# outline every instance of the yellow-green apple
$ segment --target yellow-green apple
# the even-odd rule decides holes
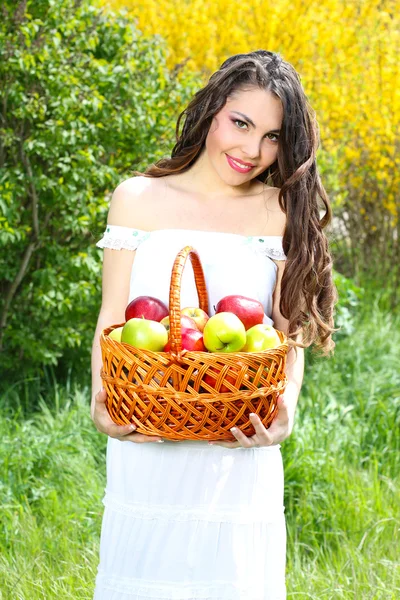
[[[206,351],[203,340],[203,333],[196,329],[182,329],[181,332],[182,344],[182,348],[191,351]],[[164,352],[171,352],[171,344],[170,339],[165,347]]]
[[[109,333],[109,337],[119,342],[121,342],[121,337],[123,326],[116,328]]]
[[[197,331],[198,331],[198,327],[196,325],[195,320],[187,316],[181,316],[181,330],[188,329],[193,329]],[[164,326],[169,333],[170,329],[170,319],[168,315],[159,322],[164,325]]]
[[[195,321],[197,328],[199,331],[203,332],[205,325],[209,318],[208,314],[205,311],[198,307],[186,307],[181,310],[181,314],[187,316],[191,318]]]
[[[246,342],[246,331],[244,325],[236,315],[231,312],[221,312],[210,317],[205,326],[203,331],[204,343],[207,349],[212,352],[239,352],[244,346]]]
[[[143,318],[132,318],[127,321],[123,327],[121,337],[121,341],[137,348],[149,350],[156,352],[160,352],[164,350],[164,348],[168,341],[168,335],[167,331],[163,325],[156,321]]]
[[[223,312],[232,312],[239,318],[244,325],[246,330],[255,325],[263,323],[264,313],[264,309],[262,304],[258,300],[239,295],[228,295],[220,300],[216,306],[215,311],[217,314]]]
[[[142,318],[159,322],[170,313],[166,305],[160,300],[154,297],[148,296],[139,296],[131,301],[126,308],[125,313],[125,320],[127,321],[133,318]]]
[[[244,352],[258,352],[277,347],[281,344],[279,337],[274,327],[266,324],[258,324],[249,329],[246,333],[246,343],[243,349]]]

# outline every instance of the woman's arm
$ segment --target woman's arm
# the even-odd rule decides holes
[[[92,350],[92,417],[95,396],[102,386],[100,374],[102,363],[100,343],[100,334],[103,329],[112,325],[125,322],[125,309],[128,303],[130,275],[135,255],[135,251],[125,250],[113,250],[105,248],[103,252],[102,295],[102,302],[93,341]]]
[[[136,251],[124,249],[116,250],[105,248],[103,258],[102,289],[102,302],[92,346],[92,383],[91,416],[98,431],[111,437],[126,441],[133,441],[139,443],[160,441],[160,437],[148,436],[133,432],[135,427],[130,425],[122,426],[115,424],[109,415],[105,405],[106,394],[102,387],[102,383],[100,373],[102,365],[100,342],[101,331],[108,326],[125,322],[125,311],[129,298],[131,272],[135,257]],[[141,187],[141,182],[131,179],[118,186],[113,195],[108,220],[108,224],[135,227],[132,220],[136,214],[139,222],[144,199]]]

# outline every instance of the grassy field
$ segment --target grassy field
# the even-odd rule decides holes
[[[400,440],[400,373],[397,365],[400,352],[400,319],[372,307],[368,314],[358,316],[354,336],[340,338],[334,359],[313,359],[308,362],[304,386],[299,403],[295,432],[282,446],[286,476],[286,506],[288,530],[288,599],[316,599],[393,600],[400,597],[399,536],[400,506],[399,484]],[[54,386],[52,393],[39,400],[39,410],[28,411],[25,393],[19,388],[11,389],[1,400],[0,427],[0,484],[2,509],[0,531],[0,598],[14,600],[88,600],[92,597],[97,561],[105,472],[104,456],[106,439],[95,431],[88,416],[88,389]]]

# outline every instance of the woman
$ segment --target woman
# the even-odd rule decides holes
[[[177,121],[177,142],[170,156],[120,184],[113,194],[106,232],[98,245],[104,248],[103,299],[93,346],[93,376],[92,417],[98,430],[108,435],[106,492],[95,600],[282,600],[285,596],[285,567],[286,539],[283,499],[283,474],[280,443],[290,435],[303,376],[304,348],[313,343],[327,353],[332,349],[333,309],[336,296],[332,280],[332,263],[323,229],[332,217],[328,200],[319,178],[316,161],[319,131],[295,69],[275,53],[262,50],[230,57],[194,97]],[[205,273],[211,308],[227,294],[238,294],[259,299],[275,327],[286,332],[294,345],[288,356],[288,386],[278,401],[278,415],[267,431],[257,416],[251,416],[255,434],[248,438],[239,430],[233,432],[237,442],[212,444],[194,441],[174,443],[156,436],[137,434],[132,426],[116,426],[105,409],[105,391],[101,390],[99,334],[104,327],[123,322],[127,302],[140,295],[154,296],[168,304],[171,268],[175,255],[187,244],[198,250]],[[197,305],[197,295],[190,266],[183,273],[181,307]],[[320,218],[321,203],[326,214]]]

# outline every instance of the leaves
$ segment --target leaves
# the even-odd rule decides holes
[[[11,378],[17,359],[22,369],[29,371],[43,364],[56,364],[70,347],[76,350],[68,359],[88,369],[90,349],[100,303],[101,283],[101,254],[95,246],[105,227],[110,192],[134,170],[143,170],[147,164],[160,158],[174,142],[174,129],[171,125],[176,119],[180,102],[185,102],[191,94],[190,85],[182,86],[166,67],[165,49],[159,38],[144,37],[127,18],[102,12],[87,0],[78,2],[39,0],[28,3],[21,0],[15,4],[6,1],[0,26],[0,222],[0,317],[5,322],[1,365]],[[34,242],[34,248],[21,283],[11,297],[9,309],[5,311],[12,284],[20,270],[25,251]]]

